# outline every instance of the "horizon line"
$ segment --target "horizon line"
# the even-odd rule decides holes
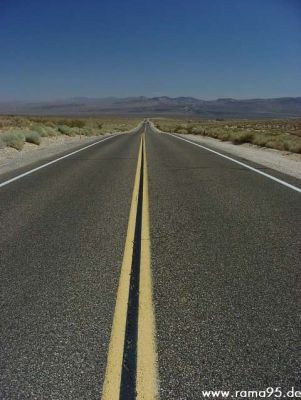
[[[92,96],[79,96],[63,97],[44,99],[26,99],[22,100],[18,99],[4,100],[0,99],[0,103],[44,103],[65,101],[72,100],[80,99],[93,100],[99,100],[116,99],[120,100],[133,99],[157,99],[161,98],[174,99],[184,98],[211,102],[209,101],[228,100],[240,101],[257,100],[264,100],[287,99],[296,99],[301,98],[301,94],[298,96],[289,96],[263,97],[242,97],[244,98],[236,97],[218,97],[210,99],[186,95],[172,96],[165,95],[155,96],[138,95],[134,96],[106,96],[102,97]]]

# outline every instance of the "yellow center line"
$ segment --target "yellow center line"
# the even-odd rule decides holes
[[[133,192],[123,259],[113,321],[105,378],[103,387],[102,400],[120,400],[120,391],[123,362],[123,357],[127,318],[127,314],[130,285],[130,280],[138,201],[140,173],[143,167],[143,188],[142,211],[141,247],[140,262],[139,300],[138,321],[137,358],[136,386],[137,400],[155,400],[159,399],[158,388],[157,358],[155,338],[155,321],[152,297],[152,289],[150,243],[149,209],[148,190],[148,177],[146,155],[145,136],[143,135],[140,143],[136,173]],[[142,151],[144,156],[144,161],[142,166]]]
[[[123,260],[121,270],[114,315],[107,361],[107,364],[104,383],[103,387],[102,400],[119,400],[122,368],[124,344],[126,327],[126,322],[130,283],[130,278],[133,252],[133,248],[137,210],[139,186],[142,152],[142,138],[141,140],[139,150],[137,166],[131,205],[126,239]]]
[[[151,264],[150,241],[149,208],[148,185],[148,176],[145,137],[143,139],[144,152],[143,189],[142,224],[140,271],[140,286],[139,303],[138,326],[137,366],[137,400],[151,400],[159,398],[158,389],[157,355],[155,337],[155,320],[152,296],[152,283]]]

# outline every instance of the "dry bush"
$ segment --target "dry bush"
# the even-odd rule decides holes
[[[253,139],[253,134],[249,132],[241,132],[237,133],[232,133],[230,136],[230,138],[231,142],[237,145],[238,144],[247,143],[251,143]]]
[[[210,120],[200,120],[168,119],[152,119],[156,127],[162,131],[180,133],[185,134],[190,133],[196,135],[200,135],[207,136],[218,139],[222,141],[231,141],[235,144],[249,143],[263,147],[268,147],[280,150],[285,150],[297,153],[301,153],[301,119],[289,120],[224,120],[220,119]]]
[[[58,125],[62,125],[67,126],[71,128],[81,128],[85,127],[86,123],[85,120],[75,119],[64,119],[57,121],[57,123]]]
[[[1,139],[4,144],[9,147],[15,148],[15,149],[20,151],[23,147],[25,142],[25,137],[22,131],[10,131],[2,134],[1,135]]]
[[[58,131],[63,134],[68,136],[72,137],[76,136],[77,132],[78,131],[74,128],[72,128],[66,125],[59,125],[58,127]]]
[[[38,145],[40,145],[41,141],[41,138],[38,132],[34,131],[30,131],[30,132],[25,133],[25,138],[26,142],[31,143]]]

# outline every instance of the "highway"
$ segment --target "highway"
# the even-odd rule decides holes
[[[158,132],[146,121],[133,133],[111,136],[77,152],[65,153],[0,176],[0,302],[0,399],[111,400],[139,399],[202,400],[204,390],[264,390],[269,387],[301,390],[300,313],[301,181],[243,160],[236,162],[175,136]]]

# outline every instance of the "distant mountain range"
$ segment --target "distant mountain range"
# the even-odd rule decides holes
[[[116,98],[112,97],[106,98],[92,98],[80,97],[62,100],[38,102],[0,102],[0,114],[35,115],[66,115],[88,116],[116,114],[131,115],[139,115],[147,117],[158,116],[172,116],[170,115],[210,118],[296,118],[301,117],[301,97],[289,97],[266,99],[260,99],[238,100],[230,98],[225,98],[209,101],[198,99],[191,97],[179,97],[173,98],[165,96],[148,98],[140,95],[140,97]]]

